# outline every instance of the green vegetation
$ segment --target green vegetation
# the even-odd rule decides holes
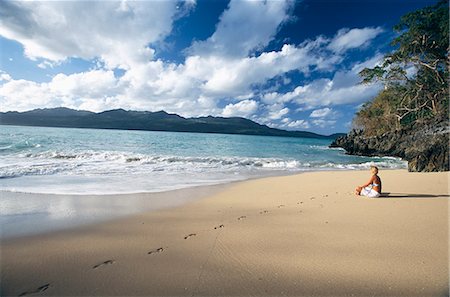
[[[363,129],[366,135],[377,135],[394,130],[448,119],[449,91],[449,7],[447,1],[440,1],[436,5],[428,7],[409,13],[402,17],[400,23],[393,28],[400,34],[390,43],[397,49],[384,57],[383,65],[362,70],[360,74],[363,79],[362,83],[372,83],[377,81],[383,83],[385,87],[371,102],[367,102],[357,114],[354,120],[354,126]]]
[[[110,110],[98,113],[86,111],[73,110],[68,108],[54,108],[50,109],[36,109],[31,111],[21,112],[0,112],[0,125],[12,125],[54,127],[89,128],[100,129],[141,130],[148,131],[163,131],[186,132],[213,133],[255,135],[330,139],[338,138],[341,134],[334,134],[327,136],[305,131],[289,131],[272,128],[265,126],[244,118],[235,117],[229,118],[206,116],[208,117],[189,118],[185,118],[175,114],[169,114],[163,111],[156,112],[138,111],[128,111],[121,109]]]

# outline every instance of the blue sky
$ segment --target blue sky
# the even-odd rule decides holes
[[[391,29],[405,13],[433,4],[435,1],[387,0],[383,1],[367,0],[243,1],[187,0],[180,1],[0,1],[0,8],[0,111],[6,111],[65,106],[70,108],[97,111],[118,108],[155,111],[161,110],[186,116],[241,116],[274,127],[291,130],[304,130],[326,134],[348,131],[354,114],[361,104],[373,98],[382,87],[378,84],[366,85],[359,84],[358,72],[365,67],[372,67],[383,61],[382,56],[393,49],[388,44],[395,34]]]

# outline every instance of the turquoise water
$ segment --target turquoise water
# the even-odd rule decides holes
[[[303,138],[167,132],[61,128],[5,126],[0,126],[0,190],[15,192],[69,194],[101,194],[151,192],[157,192],[193,186],[215,184],[257,177],[315,170],[363,169],[375,164],[383,168],[405,168],[407,163],[395,158],[373,158],[345,155],[344,150],[327,148],[331,140]]]
[[[203,185],[217,184],[257,177],[286,174],[315,170],[363,169],[375,164],[383,168],[404,168],[407,164],[395,158],[370,158],[345,155],[343,150],[328,148],[330,141],[317,139],[215,134],[135,131],[34,127],[0,126],[0,238],[5,238],[58,230],[101,221],[145,211],[169,207],[183,203],[200,195],[197,191],[206,191],[210,188],[196,188],[189,196],[188,191],[134,195],[103,195],[145,192],[161,192]],[[57,194],[63,195],[40,195],[34,193]]]

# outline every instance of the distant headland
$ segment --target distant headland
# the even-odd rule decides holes
[[[32,126],[58,127],[134,130],[159,131],[187,132],[210,133],[237,134],[271,136],[297,137],[312,138],[334,139],[344,134],[332,134],[327,136],[305,131],[289,131],[269,127],[241,117],[230,117],[230,118],[207,116],[208,117],[185,118],[176,114],[171,114],[164,111],[153,112],[145,111],[135,111],[120,109],[109,110],[97,113],[60,107],[59,108],[39,109],[23,112],[10,111],[0,113],[0,125],[7,125]]]

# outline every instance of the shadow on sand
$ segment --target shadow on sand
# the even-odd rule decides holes
[[[380,197],[383,198],[449,198],[450,196],[450,195],[446,194],[439,195],[427,194],[413,194],[401,193],[383,192]]]

